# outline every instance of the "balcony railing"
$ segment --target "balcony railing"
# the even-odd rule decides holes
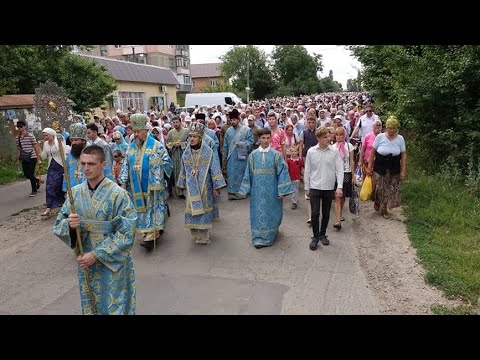
[[[191,85],[189,84],[181,84],[177,90],[179,92],[191,92]]]

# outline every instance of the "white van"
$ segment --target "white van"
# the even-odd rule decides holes
[[[206,105],[210,106],[215,105],[220,105],[223,107],[226,105],[234,105],[238,103],[242,103],[242,101],[236,94],[229,92],[220,92],[218,93],[194,93],[186,94],[185,103],[185,107],[190,108],[192,107]]]

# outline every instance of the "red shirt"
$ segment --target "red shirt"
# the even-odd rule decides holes
[[[290,177],[292,181],[295,180],[301,180],[301,169],[303,168],[304,164],[303,160],[300,156],[298,159],[290,159],[292,158],[287,159],[287,163]]]

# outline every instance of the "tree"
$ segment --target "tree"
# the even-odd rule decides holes
[[[333,74],[331,74],[332,76],[328,76],[320,79],[319,82],[319,88],[318,92],[337,92],[342,91],[342,84],[334,80],[333,81]]]
[[[320,83],[317,74],[323,70],[321,55],[317,54],[309,55],[305,47],[300,45],[281,45],[275,47],[272,54],[273,66],[274,74],[280,85],[289,87],[293,89],[293,95],[308,94],[316,92],[320,90]]]
[[[272,73],[269,68],[267,58],[265,52],[252,45],[248,45],[244,47],[235,46],[220,58],[223,62],[220,68],[222,75],[227,79],[232,79],[232,86],[238,92],[243,92],[247,85],[247,61],[248,63],[249,86],[251,89],[252,98],[259,99],[264,98],[266,94],[271,93],[275,88],[275,83],[273,79]]]
[[[55,82],[64,89],[71,100],[77,104],[75,108],[76,112],[84,112],[101,104],[106,96],[115,89],[114,79],[97,65],[92,65],[91,62],[71,54],[72,45],[3,45],[0,54],[0,96],[7,94],[33,94],[40,83],[50,80]]]
[[[350,49],[363,65],[362,80],[368,90],[375,94],[377,102],[381,102],[388,111],[397,115],[403,127],[413,131],[428,161],[424,165],[454,164],[466,172],[470,164],[476,164],[480,161],[477,149],[480,141],[480,131],[478,125],[478,119],[480,115],[480,71],[480,47],[472,45],[417,45],[413,46],[391,45],[383,46],[354,46]]]
[[[59,66],[57,80],[64,88],[68,97],[75,102],[74,110],[79,113],[91,112],[93,109],[102,105],[106,97],[116,89],[116,82],[107,72],[104,66],[100,66],[91,60],[84,59],[79,56],[69,54],[62,59]]]

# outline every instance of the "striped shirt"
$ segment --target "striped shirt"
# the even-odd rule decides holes
[[[24,136],[17,136],[16,139],[16,144],[20,151],[24,153],[31,153],[31,158],[37,158],[34,148],[37,143],[37,141],[33,134],[29,133],[28,133]],[[21,145],[20,147],[20,143],[21,141]]]

